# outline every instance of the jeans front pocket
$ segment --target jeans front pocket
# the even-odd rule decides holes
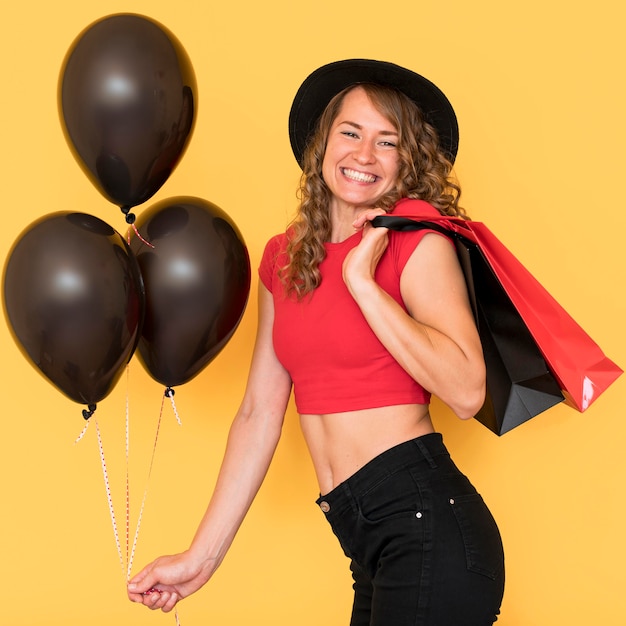
[[[468,570],[484,575],[494,580],[504,572],[504,557],[502,543],[498,528],[492,515],[479,493],[474,493],[450,498],[450,503],[459,527],[464,543]]]
[[[413,518],[421,506],[421,498],[419,490],[410,472],[405,469],[389,474],[375,483],[357,499],[361,518],[369,522],[375,523],[399,517]]]

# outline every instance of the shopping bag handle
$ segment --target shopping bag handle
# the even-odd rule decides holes
[[[421,230],[433,230],[450,237],[456,235],[454,231],[438,224],[427,221],[417,220],[399,216],[389,215],[381,215],[374,218],[371,223],[373,227],[384,227],[391,230],[403,232]]]

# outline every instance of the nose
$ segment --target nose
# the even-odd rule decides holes
[[[373,147],[370,142],[366,141],[361,141],[355,149],[354,154],[354,158],[358,163],[363,164],[367,164],[372,162],[375,160]]]

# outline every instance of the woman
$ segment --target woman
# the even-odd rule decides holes
[[[449,178],[457,144],[456,117],[447,99],[432,83],[407,69],[380,61],[348,60],[324,66],[307,78],[296,95],[290,117],[290,136],[294,152],[303,169],[300,212],[288,232],[269,241],[260,266],[258,331],[246,392],[232,426],[214,494],[189,549],[182,554],[160,558],[142,570],[129,584],[129,598],[154,609],[171,610],[178,600],[201,588],[219,566],[262,482],[278,442],[292,383],[303,432],[313,461],[322,496],[317,500],[351,562],[355,593],[351,626],[455,625],[482,626],[496,621],[503,593],[504,575],[502,547],[497,527],[480,496],[450,460],[440,434],[434,432],[427,404],[433,392],[462,419],[473,417],[484,401],[485,371],[480,344],[454,248],[446,238],[432,231],[391,233],[370,223],[384,212],[421,217],[462,214],[457,204],[459,189]]]

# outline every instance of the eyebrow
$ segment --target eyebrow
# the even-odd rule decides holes
[[[359,130],[362,130],[362,125],[348,120],[340,121],[339,120],[338,125],[342,124],[346,124],[351,126]],[[390,131],[386,130],[379,130],[378,133],[385,136],[398,136],[398,132],[394,130]]]

